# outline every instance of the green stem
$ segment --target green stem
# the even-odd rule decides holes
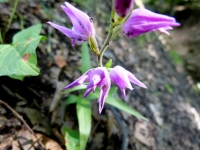
[[[0,43],[3,44],[3,40],[1,30],[0,31]]]
[[[103,67],[102,61],[103,55],[105,51],[108,46],[110,41],[112,38],[114,26],[113,25],[113,21],[115,16],[115,12],[113,8],[113,3],[114,3],[112,0],[112,9],[110,21],[109,33],[108,34],[105,41],[104,42],[102,48],[100,50],[98,57],[98,65],[101,67]]]
[[[15,0],[14,6],[12,12],[12,13],[9,19],[7,26],[5,28],[3,35],[3,40],[4,40],[6,33],[9,29],[13,19],[14,15],[16,11],[16,10],[19,0]]]

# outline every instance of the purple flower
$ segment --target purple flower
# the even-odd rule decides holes
[[[115,0],[114,3],[114,8],[118,15],[122,17],[125,17],[129,12],[132,8],[133,6],[134,0]]]
[[[169,35],[168,31],[166,30],[169,30],[174,29],[170,26],[180,26],[180,24],[176,22],[176,20],[172,17],[171,17],[164,15],[155,13],[150,11],[146,9],[138,9],[140,8],[133,10],[131,15],[128,19],[122,26],[123,34],[124,32],[125,36],[132,38],[140,35],[147,32],[154,31],[159,30],[157,31],[163,32]]]
[[[93,24],[92,17],[91,19],[88,15],[81,11],[76,8],[70,4],[66,2],[66,6],[62,6],[61,4],[61,7],[66,14],[70,19],[73,25],[72,29],[67,28],[53,23],[51,22],[46,22],[49,24],[53,27],[57,29],[72,39],[72,44],[74,47],[75,43],[82,43],[89,40],[88,39],[88,38],[95,35],[95,30]]]
[[[100,67],[92,69],[89,70],[76,80],[64,88],[67,89],[77,86],[86,82],[89,82],[87,86],[86,90],[83,97],[86,97],[90,92],[94,92],[97,86],[101,87],[100,88],[100,95],[98,100],[99,104],[99,112],[100,114],[102,110],[104,105],[105,99],[107,96],[110,89],[111,82],[110,79],[109,74],[106,68],[104,67]]]
[[[135,84],[144,88],[148,88],[140,81],[130,72],[126,70],[120,66],[115,66],[110,72],[109,74],[111,81],[115,83],[120,89],[123,97],[124,99],[126,96],[125,89],[128,88],[131,90],[133,90],[133,89],[130,82],[134,83]]]

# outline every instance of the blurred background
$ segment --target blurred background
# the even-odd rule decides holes
[[[180,150],[198,150],[200,147],[200,36],[200,0],[135,0],[135,8],[140,7],[144,7],[158,13],[164,14],[175,17],[177,21],[182,25],[170,31],[170,36],[155,32],[145,34],[133,39],[127,39],[121,34],[114,39],[110,44],[105,54],[104,64],[111,58],[114,66],[119,64],[131,72],[141,81],[147,85],[148,89],[144,89],[137,87],[132,91],[127,91],[126,103],[149,119],[149,121],[144,121],[136,118],[126,113],[107,105],[101,114],[98,114],[98,106],[96,101],[91,102],[92,110],[92,125],[91,134],[87,146],[87,150]],[[72,47],[69,39],[46,23],[48,20],[64,26],[71,27],[70,21],[61,9],[59,5],[64,5],[65,0],[20,0],[11,25],[6,35],[4,43],[10,44],[14,34],[23,29],[35,24],[42,23],[43,26],[41,34],[47,37],[47,41],[42,41],[37,48],[38,66],[41,72],[39,76],[33,77],[27,77],[22,81],[17,80],[7,77],[0,77],[0,99],[6,102],[21,115],[28,124],[47,146],[50,150],[54,145],[58,150],[63,149],[66,141],[60,129],[64,126],[73,129],[78,129],[75,105],[66,106],[67,99],[69,95],[62,95],[63,88],[69,83],[78,78],[81,74],[78,69],[81,64],[81,46]],[[67,1],[87,13],[93,20],[96,31],[96,36],[99,46],[102,45],[108,31],[111,6],[111,0],[72,0]],[[31,135],[24,124],[15,117],[15,115],[2,105],[0,105],[0,149],[17,149],[15,144],[18,136],[22,136],[26,139],[33,139]],[[8,19],[12,11],[14,0],[0,0],[0,27],[1,31],[5,28],[8,23]],[[97,66],[95,54],[91,53],[92,68]]]

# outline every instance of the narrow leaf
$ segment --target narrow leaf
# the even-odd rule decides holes
[[[81,48],[82,52],[82,58],[81,62],[82,62],[81,68],[82,74],[86,72],[87,71],[92,68],[91,65],[90,57],[89,50],[87,43],[83,43]]]
[[[77,102],[77,98],[79,98],[75,95],[71,95],[67,98],[66,102],[66,106],[67,105],[73,104]]]
[[[129,106],[121,100],[114,97],[110,95],[109,94],[106,100],[106,104],[107,103],[113,106],[126,112],[136,117],[147,121],[148,119],[143,116],[142,114],[135,110],[131,107]]]
[[[115,97],[114,97],[109,93],[106,99],[106,103],[107,103],[115,107],[128,113],[136,117],[147,121],[148,119],[143,116],[142,114],[135,110],[131,107],[129,106],[121,100]],[[99,92],[95,91],[97,92],[91,93],[89,94],[92,95],[97,98],[99,97]]]
[[[110,60],[106,63],[105,67],[109,69],[110,68],[112,67],[112,59],[108,59]]]
[[[79,90],[86,89],[87,85],[83,84],[76,86],[72,88],[68,89],[63,92],[62,93],[62,94],[66,94],[72,92]]]
[[[79,126],[80,142],[80,150],[84,150],[86,149],[86,145],[90,134],[91,128],[91,109],[90,102],[87,100],[82,98],[78,101],[76,109],[77,109],[77,114]]]
[[[79,136],[78,131],[74,130],[72,130],[64,126],[63,125],[62,129],[61,129],[64,136],[66,143],[65,141],[65,145],[67,149],[68,150],[80,150],[79,145]]]

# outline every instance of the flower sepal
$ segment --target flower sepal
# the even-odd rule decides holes
[[[90,36],[88,40],[88,43],[90,47],[92,52],[94,52],[98,57],[99,53],[99,50],[97,42],[95,38],[96,37]]]

